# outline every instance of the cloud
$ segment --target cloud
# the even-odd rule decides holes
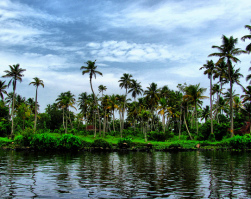
[[[157,3],[153,6],[146,7],[138,3],[131,4],[121,11],[117,12],[110,12],[108,15],[106,12],[105,16],[110,20],[107,20],[108,24],[117,27],[149,27],[158,29],[171,30],[175,28],[180,27],[193,28],[201,26],[206,21],[218,19],[220,16],[224,15],[226,8],[223,4],[220,4],[216,1],[208,3],[204,2],[202,3],[192,1],[188,1],[181,3],[178,1],[167,1],[163,3]],[[145,2],[141,0],[142,4]]]
[[[188,58],[190,54],[186,52],[178,52],[180,48],[170,45],[145,43],[141,44],[134,43],[130,43],[126,41],[104,41],[100,43],[95,43],[91,42],[86,45],[92,56],[96,56],[99,60],[103,61],[114,62],[138,62],[159,61],[170,60],[177,61],[177,60],[181,61]]]

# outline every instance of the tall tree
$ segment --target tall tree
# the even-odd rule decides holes
[[[148,88],[147,86],[147,90],[145,90],[144,94],[146,97],[146,99],[148,103],[148,107],[150,108],[152,116],[154,115],[154,111],[158,104],[159,96],[159,89],[157,88],[157,84],[153,82],[152,82]],[[153,121],[152,119],[151,126],[151,131],[153,127]]]
[[[8,85],[9,87],[12,82],[13,88],[13,96],[12,105],[12,109],[11,113],[12,121],[11,135],[13,138],[14,134],[14,113],[15,97],[16,85],[17,81],[22,82],[22,78],[24,75],[22,73],[27,70],[26,69],[22,69],[19,64],[15,64],[17,65],[9,65],[10,69],[11,70],[6,70],[3,72],[7,73],[1,77],[7,78],[11,78]]]
[[[241,38],[244,42],[246,39],[251,39],[251,34],[248,35],[246,35]],[[246,47],[246,51],[251,52],[251,43],[249,43]],[[251,25],[245,25],[245,29],[246,27],[250,32],[251,33]]]
[[[38,87],[41,86],[44,88],[44,85],[43,80],[42,80],[37,77],[35,77],[33,82],[29,82],[31,83],[28,85],[32,85],[31,84],[35,86],[36,88],[35,103],[35,117],[34,128],[34,132],[36,131],[37,117],[37,99]]]
[[[230,84],[230,115],[231,125],[230,130],[232,138],[234,136],[234,132],[233,113],[233,108],[232,91],[233,81],[231,75],[231,74],[233,70],[232,62],[236,63],[240,61],[236,56],[247,52],[238,48],[236,48],[235,45],[237,44],[238,40],[237,38],[234,39],[232,35],[230,38],[227,38],[224,34],[222,37],[222,45],[220,46],[212,46],[212,48],[216,48],[219,52],[213,53],[209,55],[209,57],[214,56],[219,57],[219,59],[217,63],[215,64],[217,65],[223,61],[226,60],[227,65],[228,69],[228,76]]]
[[[198,85],[189,85],[189,86],[185,88],[185,92],[186,92],[184,96],[185,99],[192,102],[194,106],[195,116],[197,133],[198,135],[198,125],[197,112],[197,108],[198,102],[202,99],[208,98],[207,96],[203,96],[203,94],[206,90],[206,88],[202,88],[201,89],[200,84],[196,84]]]
[[[85,118],[86,130],[87,132],[88,116],[88,109],[90,106],[90,100],[91,96],[88,95],[87,92],[84,92],[80,94],[78,98],[78,105],[80,109],[82,114]]]
[[[137,95],[142,95],[143,90],[141,85],[139,84],[142,82],[137,82],[137,80],[132,79],[130,88],[128,92],[128,93],[132,93],[132,96],[134,99],[135,102],[136,100]]]
[[[89,75],[90,80],[90,84],[94,99],[94,102],[96,106],[97,114],[98,112],[99,126],[99,134],[101,134],[101,124],[99,110],[98,105],[94,91],[92,85],[92,81],[93,75],[96,80],[96,74],[98,74],[102,76],[103,74],[99,71],[95,70],[97,69],[97,66],[95,64],[96,60],[93,62],[89,60],[89,61],[86,62],[87,66],[81,66],[80,70],[84,70],[82,71],[82,75],[84,75],[88,73]]]
[[[122,126],[121,126],[122,128],[120,129],[121,133],[122,136],[122,132],[124,128],[124,117],[126,106],[126,100],[129,87],[130,89],[132,78],[131,80],[132,76],[131,74],[124,73],[123,75],[118,82],[120,82],[119,87],[120,85],[121,90],[123,88],[125,88],[126,92],[125,93],[125,99],[122,115]]]
[[[6,92],[7,85],[5,85],[5,81],[1,81],[0,79],[0,96],[3,101],[4,99],[3,93],[4,94],[8,95],[7,94],[7,90]]]
[[[207,75],[208,75],[208,77],[210,80],[210,109],[211,125],[211,134],[213,134],[213,123],[212,108],[213,104],[212,103],[212,78],[214,71],[215,66],[213,60],[207,60],[207,63],[203,65],[204,66],[200,68],[200,70],[203,69],[205,69],[204,74]]]
[[[75,109],[76,109],[74,105],[75,103],[75,99],[73,94],[69,91],[67,92],[61,93],[56,100],[61,108],[64,110],[65,108],[66,116],[66,123],[64,129],[65,127],[65,134],[67,134],[67,130],[68,126],[67,123],[68,123],[67,112],[69,115],[69,119],[71,123],[69,108],[70,107],[71,107]],[[64,112],[63,110],[63,114],[64,116]]]
[[[99,85],[98,89],[100,93],[101,91],[102,94],[102,98],[103,96],[103,92],[107,90],[107,87],[103,85]]]

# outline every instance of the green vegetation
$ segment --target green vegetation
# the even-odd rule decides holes
[[[35,101],[32,97],[28,99],[18,94],[17,83],[21,82],[26,70],[21,68],[19,64],[9,66],[9,70],[4,71],[3,78],[10,78],[8,86],[12,85],[14,91],[7,93],[5,81],[0,80],[0,146],[10,148],[30,148],[36,150],[72,150],[107,149],[126,149],[137,150],[144,149],[169,150],[192,149],[200,148],[209,149],[227,148],[236,150],[250,149],[250,137],[251,127],[250,123],[251,103],[251,86],[243,87],[239,79],[243,76],[234,64],[240,62],[237,56],[244,53],[250,52],[250,43],[245,50],[236,47],[238,39],[223,35],[221,46],[211,46],[218,51],[208,57],[219,57],[217,62],[207,61],[200,69],[205,69],[204,74],[208,76],[210,87],[210,106],[203,107],[203,99],[208,98],[205,94],[206,88],[201,87],[199,83],[194,85],[178,84],[176,90],[172,90],[168,86],[158,87],[157,83],[153,82],[143,91],[141,83],[136,81],[131,74],[124,73],[117,83],[118,87],[126,90],[124,95],[113,94],[108,96],[104,92],[110,89],[103,85],[93,88],[93,82],[97,75],[104,75],[97,68],[96,61],[88,61],[81,67],[82,75],[88,74],[90,76],[85,80],[90,82],[92,93],[83,92],[77,97],[70,91],[60,93],[53,104],[47,105],[44,113],[39,113],[38,86],[44,87],[44,82],[36,76],[30,84],[36,87]],[[235,83],[243,88],[242,94],[236,94],[232,87]],[[94,93],[95,89],[102,93],[101,97]],[[247,35],[242,37],[244,41],[251,38]],[[246,80],[250,81],[251,75],[247,74]],[[250,30],[250,26],[244,26]],[[138,98],[139,94],[144,96]],[[73,112],[73,108],[77,113]]]

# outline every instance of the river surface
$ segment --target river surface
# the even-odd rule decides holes
[[[12,151],[0,150],[0,198],[106,198],[251,198],[251,153],[247,152],[228,152],[210,151],[204,152],[198,151],[169,153],[171,152],[92,152],[70,153],[52,153],[24,151],[20,152]]]

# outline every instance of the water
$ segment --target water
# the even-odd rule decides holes
[[[197,151],[172,153],[166,152],[97,152],[63,153],[20,152],[0,150],[0,198],[91,198],[251,198],[251,154],[247,152],[201,152]]]

